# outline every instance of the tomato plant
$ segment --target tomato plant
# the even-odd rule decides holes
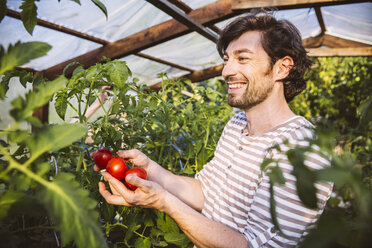
[[[114,156],[107,148],[102,148],[92,153],[92,157],[96,165],[101,169],[105,169],[108,163]]]
[[[113,157],[108,163],[106,169],[107,172],[117,179],[120,180],[124,179],[126,170],[127,170],[127,166],[124,160],[118,157]]]
[[[125,172],[124,179],[130,174],[133,174],[143,179],[147,179],[147,172],[142,168],[130,168]],[[137,187],[129,183],[125,180],[125,185],[132,190],[136,190],[137,188]]]

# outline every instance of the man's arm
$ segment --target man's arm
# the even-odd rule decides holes
[[[108,181],[113,192],[113,194],[106,190],[104,184],[100,181],[100,192],[107,202],[111,204],[131,206],[139,206],[147,208],[154,208],[164,212],[174,219],[179,226],[195,245],[199,247],[211,247],[215,248],[222,247],[248,247],[247,241],[243,235],[225,225],[210,220],[189,206],[184,202],[171,193],[167,191],[155,182],[149,180],[145,180],[133,175],[127,177],[128,182],[138,187],[136,191],[131,191],[125,188],[125,186],[106,172],[102,173],[106,181]]]

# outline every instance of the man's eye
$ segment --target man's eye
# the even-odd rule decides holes
[[[238,60],[241,62],[245,62],[249,60],[249,58],[245,57],[238,57]]]

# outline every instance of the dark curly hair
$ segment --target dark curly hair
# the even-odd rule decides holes
[[[217,43],[217,49],[222,58],[229,43],[237,39],[243,34],[248,31],[261,31],[261,43],[263,48],[271,59],[271,66],[273,66],[277,60],[289,55],[294,60],[294,65],[287,77],[282,80],[284,87],[284,94],[287,102],[291,101],[295,96],[305,89],[306,83],[304,79],[304,75],[306,71],[311,65],[311,61],[308,56],[306,51],[303,46],[300,33],[296,27],[290,22],[286,20],[277,20],[271,12],[261,10],[239,17],[226,26],[222,31],[219,39]]]

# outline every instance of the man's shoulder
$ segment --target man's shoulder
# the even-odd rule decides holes
[[[288,120],[278,126],[273,130],[272,131],[270,135],[274,136],[284,141],[285,140],[305,140],[313,138],[315,126],[309,121],[305,118],[301,116],[294,116]]]

